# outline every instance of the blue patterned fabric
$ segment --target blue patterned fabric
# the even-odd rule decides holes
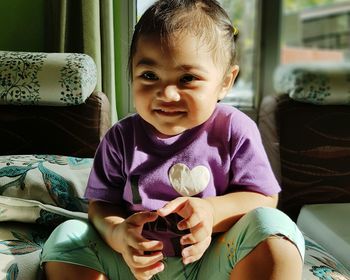
[[[37,279],[40,273],[39,262],[43,245],[53,229],[58,225],[71,218],[87,220],[87,201],[83,198],[89,173],[92,165],[92,159],[52,155],[17,155],[13,156],[0,156],[0,274],[0,279],[23,279],[27,280]]]
[[[40,278],[42,272],[39,265],[44,242],[46,241],[53,229],[63,222],[69,219],[87,220],[86,203],[82,198],[85,189],[87,177],[91,169],[92,159],[88,158],[79,158],[51,155],[25,155],[21,156],[0,156],[0,163],[0,279],[13,280],[32,280]],[[305,261],[303,275],[303,280],[350,280],[350,272],[338,261],[311,239],[305,236]]]
[[[87,202],[83,197],[85,190],[87,181],[92,165],[92,158],[81,158],[51,155],[21,155],[19,156],[0,156],[0,195],[4,196],[38,201],[45,204],[55,205],[64,209],[72,211],[86,212],[87,208]],[[4,216],[0,214],[0,222]]]

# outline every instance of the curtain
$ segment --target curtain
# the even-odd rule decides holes
[[[111,106],[110,110],[112,123],[117,121],[115,78],[114,34],[113,13],[113,0],[45,0],[46,38],[45,52],[73,52],[84,53],[92,57],[97,65],[98,79],[96,90],[104,92],[107,96],[110,102]]]

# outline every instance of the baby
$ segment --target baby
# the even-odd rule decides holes
[[[215,0],[158,0],[147,10],[136,25],[130,49],[130,70],[134,103],[137,113],[121,120],[110,129],[101,142],[96,153],[85,196],[89,199],[89,222],[72,220],[64,223],[57,228],[46,243],[42,256],[42,262],[48,279],[197,279],[204,280],[213,279],[301,279],[302,264],[304,251],[304,240],[296,225],[283,213],[275,209],[280,189],[271,169],[256,124],[240,111],[230,106],[218,103],[230,90],[240,69],[235,63],[237,29],[233,27],[226,13]]]

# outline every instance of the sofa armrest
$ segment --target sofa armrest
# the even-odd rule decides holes
[[[74,106],[42,106],[30,105],[26,106],[6,105],[0,105],[0,134],[2,137],[0,148],[0,155],[31,154],[50,154],[65,155],[81,157],[93,157],[100,140],[110,126],[109,107],[109,101],[103,92],[93,92],[86,101],[82,104]]]

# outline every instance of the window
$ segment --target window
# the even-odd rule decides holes
[[[241,69],[239,77],[233,89],[222,102],[228,103],[240,108],[249,108],[253,107],[254,101],[254,95],[257,90],[257,77],[255,69],[257,69],[257,48],[256,40],[257,36],[256,32],[257,18],[257,5],[258,0],[247,0],[243,1],[221,0],[221,3],[233,21],[234,25],[237,26],[240,32],[240,37],[238,43],[238,63]],[[137,10],[136,17],[139,18],[143,13],[156,0],[137,0],[136,8]]]
[[[256,77],[255,66],[257,63],[258,54],[256,40],[257,36],[256,32],[258,29],[256,28],[258,24],[257,19],[257,0],[234,1],[230,0],[222,0],[219,1],[228,13],[235,26],[239,29],[238,52],[238,63],[240,66],[240,75],[232,90],[223,101],[232,105],[243,108],[253,107],[254,102],[253,100],[255,91],[257,93]]]
[[[307,62],[310,61],[330,61],[341,62],[350,60],[350,54],[349,50],[350,44],[350,1],[324,0],[313,1],[309,0],[298,1],[284,0],[283,7],[281,49],[281,63]]]

